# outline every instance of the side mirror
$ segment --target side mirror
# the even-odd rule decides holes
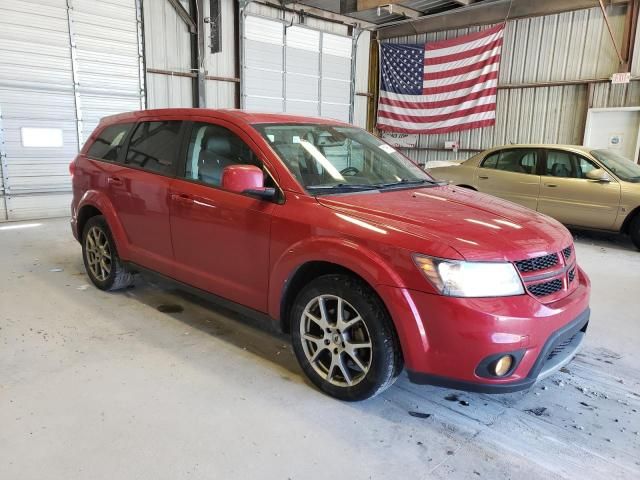
[[[607,172],[602,169],[598,168],[590,171],[585,174],[588,179],[600,182],[611,182],[612,178]]]
[[[251,165],[232,165],[227,167],[223,171],[221,181],[222,188],[233,192],[247,194],[265,200],[272,200],[276,197],[276,192],[274,188],[265,188],[263,171],[258,167]]]

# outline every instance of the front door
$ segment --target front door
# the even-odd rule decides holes
[[[524,148],[503,149],[487,156],[476,170],[475,184],[480,192],[490,194],[519,204],[534,210],[536,209],[540,190],[540,177],[537,172],[540,153],[537,149]]]
[[[620,184],[614,179],[610,182],[599,182],[586,178],[586,172],[599,167],[590,160],[573,152],[558,150],[548,150],[546,154],[546,161],[541,183],[541,191],[538,208],[539,212],[546,214],[565,224],[600,229],[609,229],[613,227],[618,213],[620,198]]]
[[[167,275],[172,275],[173,254],[171,243],[169,216],[169,187],[176,168],[182,122],[177,120],[143,121],[138,124],[130,139],[123,165],[113,170],[107,178],[109,194],[123,226],[131,248],[131,260],[145,267]]]
[[[267,311],[270,233],[274,203],[224,190],[221,186],[222,172],[226,166],[237,164],[251,164],[262,167],[262,163],[240,131],[232,131],[235,127],[221,122],[217,124],[205,122],[192,124],[185,163],[177,179],[172,182],[170,200],[171,235],[176,266],[175,276],[178,280],[257,310]]]

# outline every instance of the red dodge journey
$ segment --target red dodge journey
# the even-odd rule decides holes
[[[81,244],[84,262],[91,281],[103,291],[129,287],[136,272],[157,274],[187,289],[274,321],[292,337],[293,349],[305,374],[321,390],[342,400],[364,400],[388,388],[405,367],[411,381],[470,391],[500,393],[526,389],[572,360],[583,339],[589,320],[589,279],[577,264],[571,234],[555,220],[498,198],[439,183],[391,146],[363,130],[335,121],[278,114],[255,114],[237,110],[165,109],[121,114],[103,119],[69,168],[73,177],[72,231]]]

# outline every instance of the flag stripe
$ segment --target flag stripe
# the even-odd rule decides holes
[[[412,95],[398,94],[382,90],[380,93],[380,101],[387,103],[387,101],[394,102],[402,102],[420,104],[435,104],[431,106],[427,105],[427,108],[435,108],[439,102],[443,102],[442,106],[448,106],[455,103],[448,103],[450,102],[461,103],[465,101],[465,97],[472,96],[484,91],[497,91],[497,79],[490,79],[488,81],[476,84],[468,88],[439,94],[421,95]]]
[[[432,134],[441,134],[476,128],[495,126],[495,118],[491,118],[492,119],[477,120],[450,126],[443,127],[421,128],[401,127],[378,122],[377,127],[378,129],[390,132],[407,133]]]
[[[441,56],[444,53],[434,53],[437,52],[443,52],[447,50],[452,50],[457,49],[460,51],[469,47],[469,45],[473,45],[474,47],[482,45],[486,45],[491,42],[494,38],[503,36],[504,29],[503,31],[504,24],[500,24],[491,28],[460,37],[452,39],[434,42],[426,44],[425,51],[425,55]]]
[[[416,108],[415,104],[395,105],[391,105],[381,102],[379,106],[379,111],[411,116],[426,116],[444,114],[452,114],[459,110],[468,109],[480,105],[493,104],[495,107],[496,101],[495,91],[494,94],[482,96],[475,98],[465,97],[463,102],[458,103],[445,107],[440,106],[432,108],[424,108],[426,107]]]
[[[471,87],[478,83],[494,79],[497,80],[498,76],[498,72],[497,69],[477,77],[471,76],[471,78],[467,77],[464,80],[457,83],[444,84],[436,82],[433,87],[425,87],[423,90],[423,94],[433,94],[450,92]]]
[[[455,118],[434,122],[427,122],[417,123],[412,121],[408,122],[389,119],[397,127],[415,130],[428,130],[432,128],[448,128],[467,123],[495,119],[495,112],[482,112],[473,114],[466,117]],[[378,123],[385,124],[386,119],[382,118]]]
[[[476,64],[483,62],[494,57],[500,57],[501,51],[500,47],[496,47],[480,54],[471,56],[453,61],[444,63],[434,64],[424,64],[424,70],[425,74],[432,73],[454,69]]]
[[[465,75],[465,74],[477,72],[486,72],[499,69],[500,54],[490,57],[480,62],[456,68],[452,68],[447,70],[436,71],[423,74],[425,79],[434,80],[452,77],[460,77]]]
[[[488,45],[462,51],[462,52],[450,55],[444,55],[437,57],[425,57],[424,62],[425,65],[436,65],[448,63],[463,60],[467,58],[477,56],[489,50],[493,51],[497,50],[499,53],[503,44],[503,38],[499,38]]]
[[[406,122],[421,123],[429,123],[438,122],[463,117],[468,117],[474,114],[485,112],[493,112],[495,109],[495,102],[491,102],[493,103],[477,105],[466,109],[459,109],[452,112],[435,115],[407,115],[383,110],[378,113],[380,117]]]

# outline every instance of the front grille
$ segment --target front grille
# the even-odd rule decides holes
[[[572,246],[569,246],[562,250],[565,259],[567,260],[571,257],[572,251]]]
[[[569,271],[568,278],[570,283],[571,282],[574,280],[576,272],[575,267]]]
[[[556,345],[554,347],[548,355],[546,360],[548,361],[550,360],[559,354],[563,352],[563,351],[567,346],[571,344],[571,343],[579,332],[576,332],[570,337],[565,340],[560,342]]]
[[[536,297],[540,297],[550,295],[559,291],[564,287],[560,279],[555,279],[550,281],[527,286],[528,291]]]
[[[515,264],[518,269],[521,273],[524,273],[548,269],[558,264],[558,254],[550,254],[543,256],[534,258],[526,260],[516,261]]]

